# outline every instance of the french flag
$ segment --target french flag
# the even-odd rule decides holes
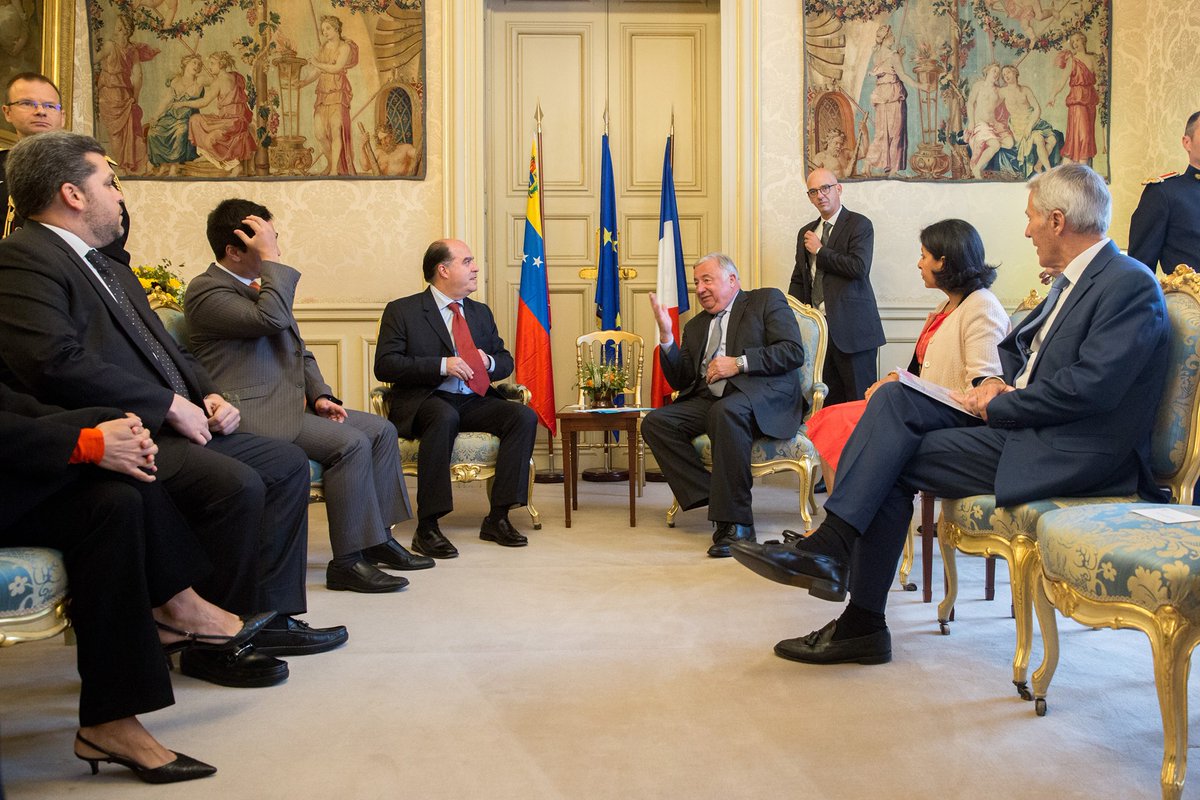
[[[668,309],[672,321],[673,337],[677,348],[680,342],[680,315],[689,310],[689,299],[679,225],[679,217],[673,180],[672,159],[672,137],[668,136],[665,152],[660,203],[660,219],[657,285],[657,300]],[[669,402],[673,390],[662,371],[659,358],[659,347],[655,347],[652,364],[651,406],[659,407]]]

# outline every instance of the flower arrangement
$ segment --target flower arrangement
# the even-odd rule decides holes
[[[164,294],[176,303],[182,306],[186,285],[176,272],[176,268],[169,259],[163,258],[155,265],[141,265],[132,268],[135,275],[148,295],[159,293]],[[179,268],[185,266],[180,263]]]
[[[600,407],[611,406],[613,397],[627,389],[629,377],[627,372],[618,362],[603,359],[599,361],[584,361],[580,367],[577,384],[587,399],[589,406]]]

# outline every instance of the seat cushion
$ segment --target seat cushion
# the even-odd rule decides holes
[[[0,621],[37,614],[53,607],[63,601],[67,593],[67,575],[61,555],[58,551],[45,548],[0,548]]]
[[[323,483],[323,465],[319,462],[309,458],[310,478],[310,485],[315,485]]]
[[[1167,524],[1133,513],[1137,509],[1178,507],[1131,503],[1069,508],[1046,513],[1038,525],[1038,546],[1046,576],[1066,583],[1082,596],[1099,601],[1126,601],[1153,612],[1166,603],[1172,605],[1192,623],[1200,622],[1200,522]]]
[[[499,438],[491,434],[483,432],[465,432],[457,435],[451,454],[451,464],[473,464],[494,465],[497,459],[500,442]],[[419,440],[400,438],[399,444],[402,466],[416,466]]]
[[[796,436],[786,440],[782,439],[760,438],[754,440],[751,447],[751,464],[759,464],[779,460],[791,460],[798,461],[808,457],[814,464],[819,457],[814,446],[803,432],[798,432]],[[691,443],[707,469],[712,470],[712,447],[710,438],[705,434],[694,438]]]
[[[1023,534],[1031,538],[1036,538],[1038,522],[1042,515],[1058,509],[1075,506],[1136,501],[1137,497],[1061,498],[1045,499],[1009,507],[997,507],[995,495],[979,495],[953,499],[941,499],[942,521],[956,526],[966,536],[988,536],[997,535],[1009,541],[1018,535]]]

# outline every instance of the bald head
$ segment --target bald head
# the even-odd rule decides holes
[[[807,183],[807,194],[810,201],[817,209],[821,215],[822,219],[828,219],[835,215],[841,207],[841,194],[842,188],[833,172],[823,167],[812,171],[809,175]]]

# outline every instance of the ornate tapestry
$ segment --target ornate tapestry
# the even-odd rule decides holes
[[[937,181],[1020,181],[1066,161],[1087,163],[1105,177],[1109,175],[1108,142],[1110,105],[1111,7],[1109,0],[805,0],[806,168],[828,167],[841,178]]]
[[[425,177],[424,0],[87,0],[93,71],[95,132],[123,176],[171,178],[292,178],[312,176]]]

